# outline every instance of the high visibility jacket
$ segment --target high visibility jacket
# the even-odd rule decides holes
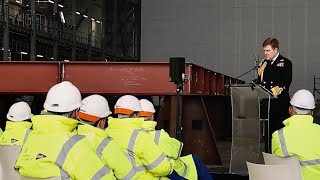
[[[3,131],[0,127],[0,137],[2,135]]]
[[[197,179],[197,170],[195,164],[191,155],[180,157],[183,145],[183,143],[178,140],[174,138],[171,138],[169,134],[164,130],[163,129],[159,130],[155,130],[155,128],[157,124],[157,122],[153,121],[144,121],[143,128],[150,134],[154,141],[158,146],[161,151],[168,157],[170,161],[173,165],[173,169],[181,176],[192,180]]]
[[[28,137],[23,146],[16,163],[15,168],[19,173],[27,177],[38,178],[45,178],[61,176],[61,179],[81,180],[98,179],[115,179],[112,172],[99,158],[90,146],[90,142],[84,136],[75,134],[71,132],[78,124],[76,120],[62,116],[54,115],[36,115],[31,118],[33,125],[33,130],[29,133]]]
[[[294,115],[282,122],[285,126],[285,127],[273,133],[272,138],[272,153],[282,157],[295,156],[299,159],[303,177],[304,180],[318,180],[320,177],[320,142],[317,137],[320,137],[320,126],[314,123],[313,122],[313,117],[309,115]]]
[[[144,118],[125,118],[121,119],[109,117],[108,122],[108,127],[106,130],[107,134],[119,143],[122,148],[125,149],[133,165],[138,172],[139,179],[157,179],[160,177],[164,177],[168,175],[173,171],[172,166],[170,162],[153,141],[148,133],[143,130],[142,131]]]
[[[134,168],[127,156],[125,155],[124,151],[117,142],[110,138],[105,131],[96,127],[87,124],[83,124],[78,126],[77,131],[79,135],[85,135],[100,158],[114,173],[116,178],[125,180],[138,179],[137,172]]]
[[[18,122],[7,121],[5,130],[1,136],[0,139],[0,145],[22,145],[24,139],[26,135],[27,130],[31,129],[32,123],[26,121]]]

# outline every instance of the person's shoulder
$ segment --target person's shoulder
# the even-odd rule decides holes
[[[280,67],[281,64],[281,67],[292,67],[292,63],[290,59],[289,61],[289,59],[285,57],[280,54],[278,57],[279,61],[278,63]]]
[[[284,63],[291,63],[291,60],[285,57],[280,54],[279,55],[278,59],[279,57],[280,61],[286,62]]]

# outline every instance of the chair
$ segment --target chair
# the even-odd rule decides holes
[[[17,145],[9,146],[4,146],[0,145],[0,171],[0,180],[40,180],[38,179],[28,178],[20,175],[19,173],[14,170],[14,167],[17,159],[19,155],[21,150],[21,146]],[[53,177],[51,178],[47,178],[44,180],[61,180],[61,177]]]
[[[20,153],[21,148],[22,147],[17,145],[11,146],[7,146],[1,145],[0,148],[0,162],[2,169],[2,174],[0,179],[4,179],[2,180],[9,179],[15,180],[13,179],[19,179],[20,177],[19,173],[17,173],[14,169],[15,163]]]
[[[19,180],[61,180],[61,177],[54,177],[42,179],[33,178],[29,178],[22,176],[21,176]]]
[[[246,161],[247,165],[249,174],[249,179],[252,180],[291,180],[293,179],[292,176],[290,169],[287,165],[268,165],[258,164],[247,162]]]
[[[290,157],[285,157],[285,158],[277,156],[276,155],[263,152],[263,154],[264,160],[266,165],[288,165],[291,171],[293,176],[293,180],[302,180],[302,173],[300,168],[300,164],[298,158],[294,156]]]

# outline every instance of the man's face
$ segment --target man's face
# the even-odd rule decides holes
[[[273,49],[271,46],[272,45],[268,45],[263,48],[265,57],[267,60],[271,60],[275,58],[278,53],[278,48]]]

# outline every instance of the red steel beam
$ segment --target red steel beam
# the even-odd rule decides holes
[[[60,63],[38,62],[12,62],[14,61],[8,62],[0,61],[0,93],[16,93],[33,94],[46,93],[49,89],[52,86],[60,81],[59,72]]]
[[[169,81],[169,63],[96,63],[89,63],[85,62],[83,63],[73,63],[65,64],[64,67],[65,72],[64,79],[73,82],[81,91],[83,93],[116,94],[138,94],[161,95],[166,95],[175,94],[175,85]],[[186,88],[186,93],[190,93]],[[188,88],[188,85],[184,86]]]
[[[169,63],[163,62],[154,62],[150,63],[146,62],[60,62],[10,62],[0,61],[0,82],[3,86],[0,86],[0,93],[23,93],[27,94],[36,93],[46,93],[51,86],[63,80],[67,80],[73,82],[80,89],[82,93],[89,94],[93,93],[114,95],[119,94],[154,95],[176,95],[176,85],[169,81]],[[185,83],[183,95],[229,95],[225,88],[225,84],[229,83],[231,77],[224,78],[224,75],[210,71],[204,68],[191,63],[186,63],[185,67],[185,71],[189,78]],[[243,81],[236,80],[232,78],[232,82],[243,83]]]

